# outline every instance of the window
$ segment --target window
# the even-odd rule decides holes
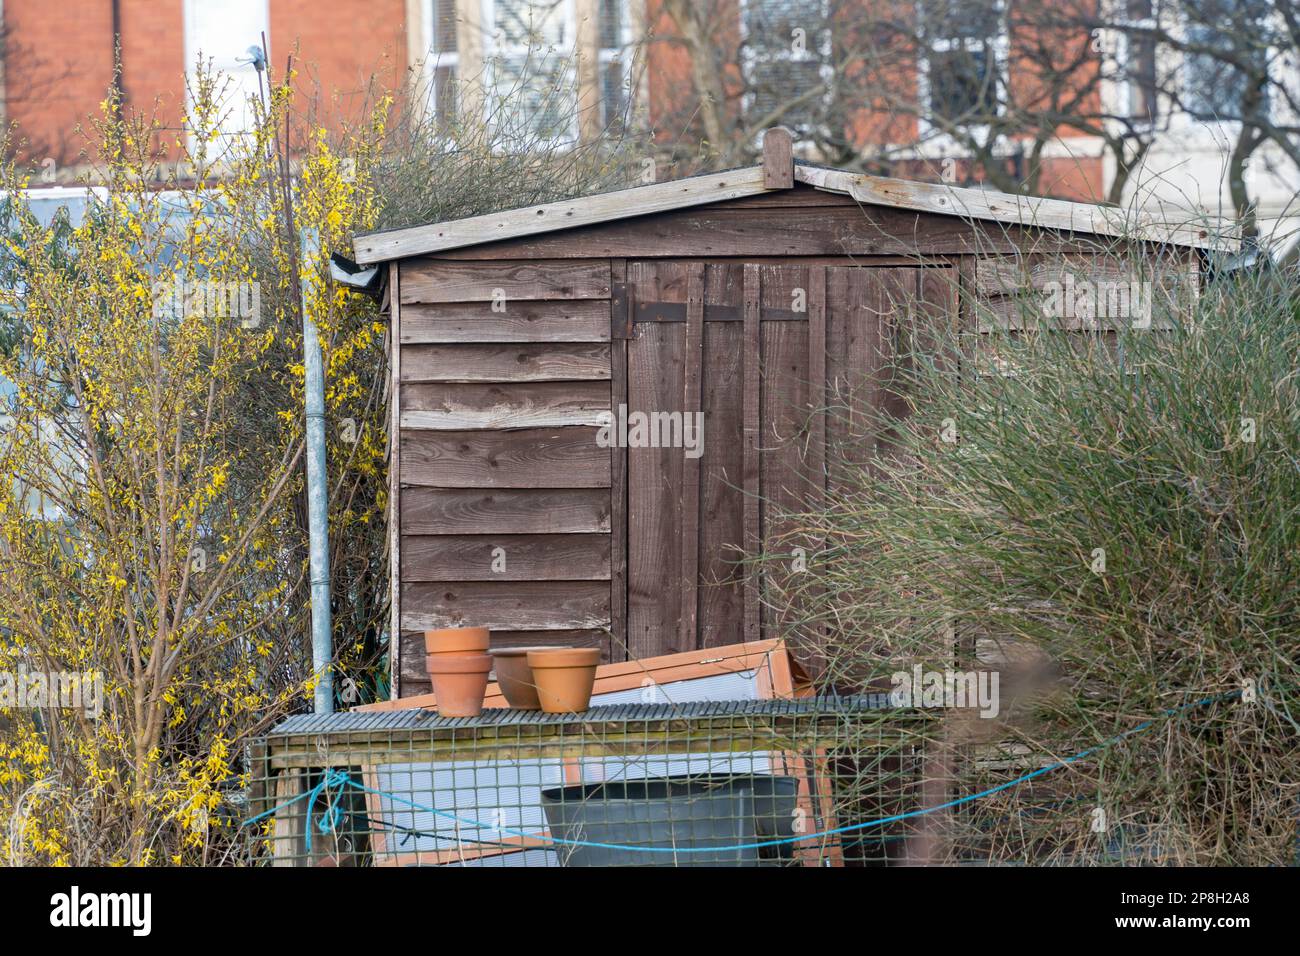
[[[1121,86],[1121,108],[1126,116],[1134,120],[1151,121],[1158,116],[1158,86],[1154,32],[1158,24],[1158,11],[1155,0],[1121,0],[1117,78]]]
[[[196,64],[201,57],[205,63],[210,60],[212,69],[219,72],[225,84],[219,110],[219,131],[223,139],[238,136],[253,128],[255,105],[261,96],[258,72],[253,66],[250,48],[261,49],[263,33],[269,35],[268,0],[226,0],[220,4],[201,0],[185,0],[184,15],[186,68],[193,79]],[[222,151],[223,145],[217,144],[216,155]]]
[[[476,102],[480,88],[483,119],[494,129],[494,141],[507,151],[529,146],[562,147],[578,141],[580,103],[595,104],[589,119],[605,128],[620,128],[630,104],[630,76],[635,38],[629,0],[592,0],[593,17],[579,29],[577,0],[425,0],[425,32],[431,42],[426,64],[430,102],[438,118],[450,118],[457,110],[458,98],[466,93],[461,84],[472,84]],[[579,51],[587,64],[596,63],[594,73],[576,70]],[[475,77],[462,76],[462,64],[474,64]],[[456,28],[463,17],[474,25],[468,32]]]
[[[431,39],[425,67],[430,81],[429,89],[430,103],[434,116],[441,125],[454,120],[457,106],[457,88],[459,68],[459,52],[457,32],[456,0],[430,0],[425,4],[426,24],[426,35]]]
[[[823,0],[742,0],[742,23],[744,32],[743,65],[748,93],[745,100],[745,109],[752,122],[767,125],[775,122],[787,126],[799,136],[808,136],[817,128],[828,100],[832,75],[828,4]]]
[[[968,126],[983,126],[1003,111],[1006,86],[1007,41],[1002,0],[921,0],[919,11],[921,47],[920,79],[922,86],[922,104],[932,121]]]
[[[530,3],[526,0],[484,0],[484,41],[488,94],[486,106],[490,122],[521,143],[537,140],[557,144],[577,139],[576,79],[572,66],[575,37],[574,8],[572,0],[554,0]]]
[[[598,52],[601,120],[602,127],[616,129],[623,126],[630,100],[630,51],[633,41],[631,30],[628,0],[599,0],[599,48]]]
[[[1271,0],[1205,0],[1187,8],[1186,41],[1189,47],[1184,67],[1183,105],[1187,113],[1198,120],[1232,120],[1241,118],[1250,75],[1228,61],[1239,58],[1266,72],[1268,63],[1267,34]],[[1267,109],[1266,101],[1260,108]]]

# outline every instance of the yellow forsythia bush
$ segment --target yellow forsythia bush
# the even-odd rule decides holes
[[[226,798],[240,790],[245,742],[311,694],[306,621],[301,298],[320,328],[325,357],[337,631],[340,665],[373,663],[382,637],[386,567],[352,555],[381,555],[386,507],[384,416],[386,331],[374,301],[326,280],[328,252],[348,250],[351,235],[374,225],[376,200],[369,178],[389,104],[380,100],[363,129],[334,137],[296,123],[291,79],[271,89],[252,132],[234,138],[219,132],[221,80],[201,75],[190,95],[189,131],[179,136],[108,101],[92,138],[102,188],[79,223],[61,215],[43,224],[27,206],[20,171],[6,169],[0,240],[0,861],[56,864],[221,863],[256,846],[239,834],[240,806]],[[298,236],[307,229],[319,236],[320,255],[302,261]],[[161,146],[182,151],[182,164],[161,164]]]

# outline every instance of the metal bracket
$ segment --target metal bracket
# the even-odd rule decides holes
[[[637,302],[632,310],[633,325],[648,322],[685,322],[687,318],[687,307],[685,303],[662,302]],[[743,321],[743,309],[739,306],[704,303],[703,316],[705,322],[728,321]],[[762,307],[760,315],[762,321],[807,321],[807,312],[798,313],[788,309]]]
[[[611,340],[628,340],[636,337],[633,321],[629,293],[626,282],[612,282],[611,291]]]

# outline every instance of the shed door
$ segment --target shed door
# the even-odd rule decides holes
[[[647,261],[627,264],[627,306],[632,320],[627,349],[625,401],[616,384],[614,421],[626,467],[626,630],[627,656],[637,658],[780,636],[782,620],[762,603],[763,572],[742,558],[773,550],[785,531],[781,513],[814,504],[834,475],[826,460],[856,430],[852,415],[838,414],[833,407],[899,402],[890,388],[899,311],[918,304],[924,314],[956,317],[955,271],[944,266],[889,267]],[[794,561],[793,540],[781,546]],[[864,435],[868,446],[880,437]]]

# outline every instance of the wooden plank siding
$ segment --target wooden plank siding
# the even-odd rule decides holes
[[[551,582],[443,582],[433,583],[404,581],[403,586],[403,618],[405,627],[423,629],[460,625],[489,627],[494,630],[537,630],[602,628],[608,624],[608,586],[600,582],[572,582],[563,587]]]
[[[1000,334],[1023,331],[1015,315],[1068,267],[1117,281],[1127,273],[1078,238],[864,203],[797,182],[795,187],[541,235],[525,235],[400,261],[390,269],[393,358],[390,383],[393,602],[394,676],[402,697],[427,689],[421,630],[468,623],[490,627],[495,646],[559,643],[600,647],[605,661],[620,661],[789,635],[802,609],[773,607],[766,571],[746,557],[814,561],[820,540],[799,538],[791,514],[820,503],[837,483],[864,480],[862,465],[893,450],[890,420],[906,414],[906,342],[944,326],[980,344],[948,359],[962,375],[993,355]],[[701,415],[704,442],[698,458],[679,446],[606,447],[596,436],[621,407],[625,413]],[[1173,296],[1197,287],[1198,253],[1183,248],[1166,253]],[[801,662],[815,672],[817,655]]]
[[[742,444],[743,526],[742,550],[744,558],[752,558],[758,554],[762,541],[761,504],[762,485],[759,457],[760,405],[762,398],[761,365],[763,359],[760,320],[761,296],[761,266],[748,262],[744,267],[743,304],[743,386],[741,440]],[[745,641],[758,641],[761,618],[759,570],[751,565],[743,570],[743,633]]]
[[[679,642],[687,647],[695,643],[698,628],[700,463],[699,457],[684,455],[683,462],[681,524],[681,583],[682,591],[679,627]],[[704,290],[705,265],[694,261],[688,268],[687,311],[684,346],[684,359],[682,413],[687,416],[699,416],[701,412],[701,383],[703,374]]]
[[[401,342],[400,266],[395,262],[388,265],[388,302],[390,314],[389,346],[391,354],[387,392],[389,425],[388,434],[389,501],[388,506],[388,539],[390,590],[389,628],[390,640],[389,656],[392,693],[395,698],[403,693],[402,681],[403,642],[400,637],[402,626],[400,598],[401,593],[400,536],[403,502],[400,467],[401,432],[400,425],[400,380]]]
[[[977,332],[1019,331],[1047,326],[1066,330],[1114,332],[1122,328],[1132,328],[1145,320],[1132,306],[1150,296],[1156,313],[1184,311],[1192,302],[1198,287],[1198,270],[1194,260],[1154,260],[1143,263],[1142,270],[1113,256],[1077,254],[1066,256],[1032,254],[981,258],[974,263],[974,297],[980,306],[977,316]],[[1089,314],[1089,310],[1071,308],[1060,316],[1045,317],[1043,307],[1049,284],[1056,283],[1056,291],[1075,299],[1084,282],[1092,284],[1095,314]],[[1151,328],[1169,330],[1173,324],[1167,317],[1151,316]],[[1139,283],[1138,301],[1127,297],[1132,283]]]
[[[628,594],[628,460],[626,450],[612,445],[609,450],[611,469],[611,486],[609,500],[609,529],[611,537],[611,621],[606,659],[620,661],[627,660]],[[627,280],[627,264],[624,259],[611,259],[612,290],[610,308],[611,358],[610,408],[626,407],[628,399],[628,335],[632,302]]]
[[[828,390],[827,375],[827,288],[825,267],[810,269],[808,292],[808,395],[809,419],[807,427],[807,504],[810,509],[819,509],[826,503]],[[819,675],[825,670],[829,650],[820,650],[829,636],[829,629],[824,627],[808,635],[814,646],[804,657],[803,663],[809,675]],[[795,546],[804,548],[804,560],[814,560],[825,544],[825,536],[811,536]],[[815,589],[810,594],[815,602],[825,591]],[[793,607],[790,613],[797,616],[802,609]],[[785,622],[778,618],[776,626],[783,629]],[[795,561],[795,554],[791,552],[790,560]]]
[[[609,576],[610,537],[607,531],[587,534],[520,534],[404,535],[402,540],[404,580],[414,582],[476,581],[534,581],[607,580]]]
[[[846,196],[835,203],[802,208],[767,205],[740,206],[740,202],[704,210],[667,212],[632,222],[618,222],[551,237],[511,240],[451,251],[444,255],[463,261],[532,261],[539,255],[582,258],[604,256],[634,259],[656,257],[669,259],[738,257],[775,261],[796,256],[896,256],[915,261],[917,246],[914,240],[918,228],[927,228],[936,251],[945,254],[970,254],[981,250],[1011,252],[1017,248],[1013,239],[998,233],[977,241],[960,221],[950,220],[921,225],[917,214],[879,208],[865,208]]]
[[[590,299],[609,299],[609,264],[605,261],[539,260],[524,262],[488,262],[471,265],[453,261],[414,259],[402,264],[401,303],[462,303],[485,302],[501,307],[515,301]]]
[[[493,490],[407,487],[401,495],[401,524],[404,534],[418,535],[495,534],[513,533],[586,534],[611,531],[610,499],[601,488],[584,489],[525,489]]]
[[[731,437],[714,440],[719,436],[736,436],[742,421],[744,361],[744,324],[730,321],[710,321],[711,306],[739,304],[743,297],[744,270],[742,264],[709,264],[706,270],[703,374],[701,389],[705,441],[701,467],[699,544],[699,588],[698,647],[703,648],[739,643],[743,638],[743,567],[737,560],[744,532],[744,503],[741,488],[744,453],[741,441]]]
[[[608,380],[610,376],[610,351],[607,343],[534,343],[512,344],[491,344],[423,345],[403,346],[402,382],[514,382]]]
[[[793,547],[807,547],[802,538],[797,545],[789,537],[796,525],[784,516],[802,510],[816,497],[812,491],[817,485],[808,455],[814,422],[821,422],[820,403],[814,404],[811,385],[814,365],[810,293],[814,278],[824,283],[825,267],[763,266],[760,270],[760,302],[763,307],[793,309],[793,320],[761,322],[762,375],[758,439],[761,498],[754,505],[762,510],[762,550],[793,557]],[[775,614],[761,584],[763,575],[756,583],[761,604],[754,632],[778,633],[792,618]]]
[[[626,449],[628,473],[628,598],[627,655],[632,659],[667,653],[665,645],[676,648],[681,612],[681,540],[678,522],[680,515],[683,460],[681,449],[640,446]],[[636,328],[635,336],[628,341],[628,415],[679,409],[685,386],[683,367],[686,327],[684,323],[644,323]],[[651,264],[628,262],[628,283],[636,302],[668,300],[686,303],[687,267],[678,263]]]
[[[403,308],[402,344],[444,344],[606,342],[610,339],[610,310],[607,300],[566,300],[536,302],[522,301],[508,302],[505,311],[494,311],[492,302],[446,303],[437,305],[418,303]]]
[[[1008,374],[1005,343],[1033,330],[1054,329],[1083,334],[1076,339],[1081,348],[1098,342],[1113,351],[1118,347],[1120,331],[1146,328],[1157,332],[1173,330],[1177,315],[1189,315],[1201,288],[1200,257],[1192,251],[1171,249],[1138,261],[1080,249],[1064,256],[1033,251],[1020,255],[971,258],[963,280],[962,313],[963,329],[977,333],[965,347],[971,371],[984,374]],[[1059,314],[1047,315],[1049,284],[1057,283]],[[1128,295],[1137,290],[1139,300]]]
[[[543,299],[511,300],[499,312],[470,277],[481,267],[485,284],[503,281],[499,263],[460,263],[455,273],[442,273],[440,261],[415,260],[422,275],[453,274],[461,302],[401,301],[399,414],[401,621],[406,649],[399,657],[404,693],[425,686],[419,630],[441,624],[478,623],[494,628],[494,641],[519,643],[524,637],[599,645],[608,660],[633,659],[779,635],[787,623],[767,606],[762,569],[743,559],[774,547],[791,550],[785,515],[821,498],[833,466],[827,449],[863,430],[872,450],[884,441],[858,407],[887,408],[901,399],[891,392],[895,311],[929,299],[955,314],[955,292],[942,263],[859,265],[850,260],[810,258],[784,262],[633,260],[576,261],[559,285],[527,269],[512,269],[517,295],[526,276]],[[631,412],[700,412],[704,430],[702,454],[691,459],[681,447],[601,448],[595,432],[621,404]],[[572,299],[575,288],[608,290],[607,300]],[[401,300],[423,296],[402,284]]]
[[[794,560],[796,546],[811,561],[818,542],[796,539],[788,515],[824,498],[828,469],[828,444],[853,435],[831,420],[856,414],[873,451],[885,437],[865,428],[870,415],[849,412],[849,403],[863,402],[898,413],[894,308],[956,315],[954,270],[945,261],[926,266],[860,267],[840,259],[837,265],[649,260],[628,262],[628,296],[637,319],[628,347],[628,412],[703,412],[703,456],[692,460],[682,448],[648,447],[628,450],[628,650],[631,657],[671,653],[781,634],[789,622],[771,611],[764,586],[765,572],[742,558],[762,553]],[[836,396],[847,404],[842,415],[834,408]]]
[[[458,488],[608,488],[610,484],[610,456],[595,444],[597,428],[570,427],[497,430],[430,431],[403,427],[400,462],[403,486]]]
[[[400,651],[396,668],[403,696],[426,689],[421,631],[437,626],[476,625],[491,627],[495,646],[525,643],[596,644],[609,656],[611,552],[611,453],[596,443],[596,431],[611,407],[610,266],[608,259],[467,264],[420,257],[401,263],[398,389],[399,468]]]
[[[401,390],[402,411],[400,422],[402,427],[436,430],[493,429],[532,427],[594,426],[601,424],[600,414],[609,412],[610,388],[606,381],[569,381],[517,382],[498,383],[445,383],[404,385]]]

